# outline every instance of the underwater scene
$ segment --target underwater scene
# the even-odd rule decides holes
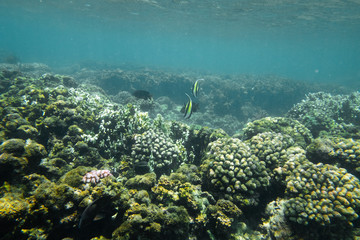
[[[360,0],[331,0],[327,1],[293,0],[0,0],[0,240],[22,239],[79,240],[154,240],[360,240]]]

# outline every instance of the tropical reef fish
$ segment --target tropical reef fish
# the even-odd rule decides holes
[[[192,93],[194,97],[197,97],[200,89],[200,83],[198,82],[205,80],[203,79],[199,79],[197,80],[196,80],[192,87]]]
[[[89,205],[87,206],[81,216],[79,223],[79,227],[80,229],[89,225],[93,222],[104,218],[106,214],[104,214],[104,211],[111,201],[112,197],[110,196],[103,196],[94,201]]]
[[[189,118],[191,117],[193,110],[193,103],[191,97],[186,93],[184,93],[188,96],[189,100],[186,104],[185,106],[184,113],[184,118],[190,119]]]
[[[193,105],[192,107],[192,111],[193,113],[198,111],[200,108],[199,103],[193,102],[192,105]],[[185,113],[186,103],[184,103],[184,104],[180,111],[181,113]]]
[[[150,100],[152,100],[152,96],[148,91],[142,90],[136,90],[131,94],[135,97],[139,99]]]
[[[119,198],[120,194],[116,194],[118,195],[112,196],[106,195],[99,198],[86,207],[84,211],[81,216],[78,227],[79,227],[79,239],[87,239],[93,230],[109,232],[109,228],[110,228],[112,224],[112,217],[116,212],[112,204],[113,201]]]
[[[149,172],[150,170],[150,169],[149,165],[147,161],[141,161],[134,164],[134,170],[136,174],[144,174]]]

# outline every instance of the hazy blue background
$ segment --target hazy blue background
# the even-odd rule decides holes
[[[360,3],[355,1],[322,3],[315,1],[300,1],[289,4],[285,1],[120,1],[113,0],[105,1],[72,1],[20,0],[6,1],[0,0],[0,50],[14,53],[24,62],[42,62],[54,67],[73,64],[85,60],[103,61],[110,63],[130,63],[148,66],[195,70],[226,74],[231,73],[277,74],[301,80],[312,81],[344,82],[348,84],[358,83],[360,79],[360,27],[359,23]]]

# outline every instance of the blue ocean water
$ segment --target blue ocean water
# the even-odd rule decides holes
[[[281,1],[127,1],[72,1],[20,0],[16,1],[2,0],[0,4],[0,51],[10,52],[19,57],[22,62],[41,62],[56,67],[74,64],[80,61],[98,61],[112,64],[127,63],[149,66],[192,70],[226,74],[275,74],[305,81],[333,82],[337,83],[356,84],[360,77],[359,65],[360,61],[360,3],[355,1],[314,3],[313,1],[294,1],[291,5]]]

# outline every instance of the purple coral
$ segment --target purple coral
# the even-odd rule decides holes
[[[93,170],[87,173],[83,176],[82,181],[85,183],[98,183],[100,180],[101,179],[109,176],[113,176],[109,170]]]

